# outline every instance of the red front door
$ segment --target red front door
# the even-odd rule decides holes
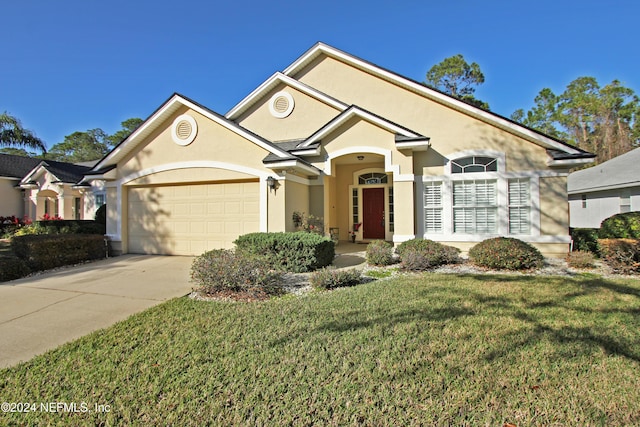
[[[384,188],[365,188],[363,191],[363,239],[385,239],[384,211],[385,209],[384,196]]]

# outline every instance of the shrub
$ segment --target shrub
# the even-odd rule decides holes
[[[591,228],[570,228],[570,232],[571,238],[573,242],[572,249],[574,251],[587,251],[597,255],[599,254],[598,239],[599,229]]]
[[[567,262],[569,267],[578,268],[591,268],[595,267],[595,255],[591,252],[578,250],[572,252],[567,255]]]
[[[368,263],[372,265],[383,266],[389,265],[393,263],[393,246],[392,244],[382,240],[377,240],[372,242],[367,245],[366,254],[366,259]]]
[[[324,268],[313,273],[310,278],[310,282],[313,288],[318,289],[332,289],[342,287],[354,286],[360,283],[361,279],[361,271],[354,269],[343,269],[339,270],[334,268]]]
[[[268,260],[264,258],[251,256],[245,253],[239,253],[232,250],[219,249],[208,251],[193,260],[191,271],[191,279],[196,285],[199,291],[210,295],[225,291],[263,293],[269,295],[281,293],[280,281],[282,274],[272,269]]]
[[[96,210],[95,214],[94,219],[96,223],[106,225],[106,204],[103,204]]]
[[[473,263],[479,266],[498,269],[519,270],[537,268],[542,267],[544,258],[541,253],[534,246],[515,238],[498,237],[482,241],[469,250],[469,257]]]
[[[640,239],[601,239],[599,242],[602,257],[607,264],[617,273],[628,274],[640,272]]]
[[[455,263],[459,261],[459,256],[460,250],[454,247],[449,246],[427,239],[414,239],[401,243],[398,247],[396,251],[400,256],[403,269],[420,271],[446,264]]]
[[[48,234],[95,234],[104,235],[106,231],[106,226],[91,220],[44,220],[42,221],[37,221],[29,225],[23,227],[17,230],[14,235],[18,236]]]
[[[106,257],[106,248],[104,237],[100,235],[62,234],[54,235],[36,235],[14,236],[11,241],[12,248],[17,257],[21,258],[33,270],[43,270]]]
[[[241,236],[234,242],[237,247],[237,251],[253,255],[265,256],[274,268],[290,272],[303,272],[312,271],[330,265],[335,257],[335,249],[334,242],[330,239],[313,233],[301,232],[293,233],[252,233]]]
[[[631,212],[616,214],[604,220],[601,224],[599,235],[600,239],[640,239],[640,212]]]
[[[33,222],[26,216],[21,219],[14,216],[5,216],[7,217],[0,216],[0,236],[7,237],[11,237],[16,232],[25,226],[29,225]]]
[[[31,271],[27,265],[22,259],[10,257],[0,257],[0,282],[12,280],[20,278],[28,275]]]

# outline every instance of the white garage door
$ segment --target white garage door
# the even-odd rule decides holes
[[[199,255],[207,250],[219,248],[232,248],[234,240],[239,236],[247,233],[259,231],[259,182],[242,182],[237,183],[136,187],[128,189],[128,241],[130,253],[181,255]]]

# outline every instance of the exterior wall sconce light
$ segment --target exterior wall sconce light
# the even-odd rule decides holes
[[[266,180],[268,188],[271,190],[275,191],[280,186],[278,180],[271,176],[269,176]]]

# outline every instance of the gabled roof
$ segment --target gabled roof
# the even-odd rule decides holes
[[[0,154],[0,177],[21,179],[40,163],[42,159],[36,159],[22,156],[6,154]]]
[[[278,72],[273,75],[257,88],[248,95],[228,112],[225,117],[231,120],[235,120],[245,112],[267,93],[282,84],[292,87],[301,92],[307,95],[325,103],[341,111],[347,109],[348,105],[301,82]]]
[[[283,159],[292,159],[291,155],[274,144],[267,140],[230,120],[223,116],[180,94],[175,93],[153,113],[128,137],[119,144],[101,160],[96,164],[92,171],[94,173],[115,164],[133,150],[140,143],[155,130],[160,126],[172,115],[182,107],[185,106],[199,113],[222,126],[234,132],[268,151],[277,157]]]
[[[574,172],[569,175],[567,183],[568,193],[572,194],[640,186],[640,147],[595,166]]]
[[[590,158],[591,154],[578,148],[529,128],[512,120],[486,110],[474,106],[435,89],[428,87],[421,83],[386,69],[323,43],[318,42],[283,71],[283,75],[294,77],[315,59],[323,55],[336,59],[399,86],[460,111],[513,133],[535,143],[544,148],[560,151],[575,155],[579,158]]]
[[[348,121],[353,118],[358,118],[381,127],[392,133],[404,137],[403,141],[410,140],[423,140],[428,143],[429,138],[407,128],[354,105],[353,105],[338,115],[309,137],[303,143],[299,144],[298,148],[307,147],[318,142],[323,138]]]
[[[74,184],[79,183],[84,177],[85,173],[91,170],[91,167],[87,166],[69,163],[47,160],[40,162],[21,179],[21,184],[25,184],[31,182],[40,174],[46,170],[54,176],[60,183]]]

